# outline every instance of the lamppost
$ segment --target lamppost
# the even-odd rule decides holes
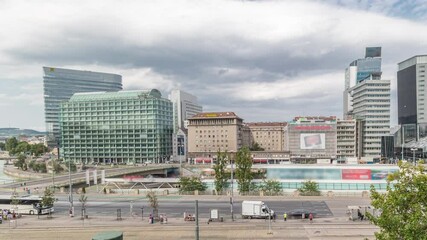
[[[67,159],[69,160],[69,167],[68,165],[69,171],[69,195],[70,207],[69,214],[70,212],[70,217],[73,217],[74,215],[73,198],[72,189],[71,172],[71,158]],[[74,154],[71,152],[69,153],[67,154],[69,155]]]
[[[233,171],[234,173],[233,166],[233,162],[230,156],[231,172],[231,190],[230,205],[231,217],[232,221],[234,221],[233,206],[233,194],[234,190],[233,183],[234,183],[233,176]]]

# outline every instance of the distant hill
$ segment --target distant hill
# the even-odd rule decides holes
[[[46,132],[40,132],[35,130],[29,129],[10,128],[0,128],[0,136],[3,137],[9,137],[25,135],[26,136],[31,136],[46,135]]]

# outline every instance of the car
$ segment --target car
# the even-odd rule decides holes
[[[312,210],[308,209],[295,209],[291,211],[290,211],[287,213],[289,217],[297,218],[301,218],[304,213],[304,218],[308,218],[310,213],[312,213],[314,218],[315,214],[316,216],[316,212]]]

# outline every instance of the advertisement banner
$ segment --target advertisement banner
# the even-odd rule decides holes
[[[371,170],[369,169],[342,169],[342,179],[345,180],[370,180],[371,178]]]
[[[325,149],[325,134],[323,133],[303,133],[305,134],[300,134],[300,149]]]

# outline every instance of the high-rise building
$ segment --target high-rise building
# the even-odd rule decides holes
[[[170,158],[172,151],[172,133],[173,129],[172,114],[172,103],[167,99],[163,98],[157,89],[142,91],[97,92],[91,93],[76,93],[69,100],[61,104],[60,121],[62,143],[60,154],[66,160],[88,163],[92,162],[107,163],[138,163],[151,162],[155,163],[164,162]]]
[[[181,161],[186,159],[188,146],[187,137],[187,120],[197,114],[202,112],[203,110],[202,106],[198,104],[197,97],[183,91],[175,89],[170,93],[169,98],[173,104],[174,133],[172,137],[173,147],[173,161]]]
[[[60,143],[59,115],[60,105],[61,102],[69,100],[74,93],[83,92],[108,91],[117,91],[122,90],[122,78],[120,75],[114,74],[66,69],[50,67],[43,67],[43,76],[45,112],[45,117],[46,129],[48,136],[48,147],[58,147]]]
[[[407,142],[420,139],[427,136],[427,84],[426,86],[427,55],[419,55],[410,58],[398,64],[397,81],[398,113],[398,122],[401,127],[401,131],[403,131],[403,141]]]
[[[356,156],[367,159],[369,161],[374,158],[381,158],[381,136],[389,135],[390,127],[390,80],[381,80],[381,47],[366,47],[365,58],[353,61],[346,70],[345,79],[345,87],[343,99],[344,111],[344,119],[356,119]]]
[[[343,94],[343,109],[344,119],[352,119],[352,113],[353,109],[352,102],[352,98],[349,89],[350,89],[359,83],[365,80],[380,80],[382,75],[381,68],[381,47],[366,47],[365,58],[355,60],[346,68],[345,73],[345,88]]]

